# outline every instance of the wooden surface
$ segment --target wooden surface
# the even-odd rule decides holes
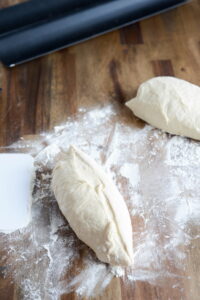
[[[67,116],[73,115],[79,107],[93,107],[97,105],[116,101],[122,103],[134,96],[139,84],[151,77],[159,75],[173,75],[187,80],[200,86],[200,0],[195,0],[172,11],[159,15],[122,29],[30,62],[11,69],[0,66],[0,146],[8,145],[17,140],[23,135],[36,134],[42,131],[46,131],[65,120]],[[166,290],[165,288],[154,286],[144,282],[138,282],[127,290],[119,279],[115,278],[102,296],[95,299],[122,300],[181,300],[199,300],[200,289],[198,284],[200,280],[200,256],[196,248],[190,252],[186,274],[192,278],[189,284],[180,279],[182,285],[185,289],[185,296],[181,295],[177,289]],[[0,277],[0,300],[18,299],[14,291],[14,283]],[[0,7],[4,7],[21,1],[17,0],[1,0]],[[63,295],[61,300],[77,299],[76,294]]]

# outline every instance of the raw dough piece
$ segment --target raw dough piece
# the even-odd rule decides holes
[[[152,125],[172,134],[190,137],[194,139],[200,140],[200,87],[199,87],[188,82],[174,77],[155,77],[141,84],[138,90],[136,98],[129,101],[126,104],[134,113],[137,116]]]
[[[80,239],[93,249],[100,260],[109,264],[127,266],[132,264],[133,260],[132,237],[132,227],[129,213],[125,203],[122,197],[114,184],[99,166],[88,155],[71,146],[64,160],[58,162],[53,171],[53,176],[52,183],[54,192],[60,208],[72,228]]]

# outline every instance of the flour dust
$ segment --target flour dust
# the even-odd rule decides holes
[[[142,128],[137,127],[130,119],[126,111],[111,105],[87,111],[82,108],[77,115],[72,117],[49,133],[43,133],[35,139],[22,139],[6,149],[10,151],[31,153],[35,158],[35,164],[37,168],[37,176],[33,199],[32,214],[32,222],[26,229],[7,235],[1,235],[0,247],[4,249],[4,254],[0,259],[0,264],[8,266],[3,271],[5,277],[10,276],[19,288],[18,292],[22,299],[59,299],[60,295],[74,291],[83,296],[95,296],[102,292],[110,282],[114,276],[120,276],[126,284],[131,284],[138,280],[161,285],[167,278],[169,285],[173,283],[175,288],[180,283],[174,284],[174,279],[184,275],[188,251],[192,241],[200,237],[197,229],[200,224],[200,146],[198,142],[181,137],[171,136],[147,125]],[[133,267],[126,270],[111,267],[98,261],[92,251],[77,238],[60,212],[51,189],[51,171],[56,162],[72,143],[95,159],[112,177],[127,203],[130,212],[132,216],[134,251],[135,262]]]

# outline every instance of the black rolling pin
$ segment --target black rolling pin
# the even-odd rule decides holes
[[[10,16],[6,22],[5,9],[0,11],[0,25],[4,29],[0,29],[2,33],[0,36],[0,58],[5,65],[12,66],[27,61],[45,54],[65,47],[79,42],[134,22],[147,17],[166,10],[186,2],[186,0],[118,0],[102,1],[78,0],[74,1],[60,0],[55,1],[49,0],[34,0],[18,5],[22,8],[17,11],[17,17],[13,14],[13,18],[15,26],[12,25],[12,16]],[[31,4],[39,5],[33,11]],[[37,8],[41,12],[40,16],[36,16]],[[42,10],[40,10],[39,2],[43,2]],[[20,14],[24,20],[19,22]],[[2,25],[8,23],[7,29]],[[25,4],[26,11],[22,9]],[[2,16],[4,16],[4,22],[2,23]],[[49,7],[47,2],[52,4]]]
[[[31,0],[33,1],[28,1],[21,4],[10,6],[4,9],[0,10],[0,34],[3,34],[13,30],[18,30],[23,27],[39,22],[57,17],[63,14],[72,13],[83,8],[83,7],[92,5],[94,3],[93,0]],[[106,1],[104,0],[97,0],[96,3]]]

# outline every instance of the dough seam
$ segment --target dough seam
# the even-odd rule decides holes
[[[127,253],[129,256],[129,252],[127,248],[126,248],[122,238],[122,234],[120,229],[116,221],[116,217],[114,213],[113,207],[112,206],[110,202],[109,204],[108,198],[105,192],[106,191],[102,189],[103,190],[101,190],[105,197],[107,206],[109,207],[112,212],[112,216],[115,222],[114,223],[117,230],[118,234],[120,238],[120,241],[123,246],[125,253]],[[72,148],[76,150],[76,154],[78,154],[80,160],[81,160],[88,165],[87,166],[93,170],[94,170],[93,166],[90,164],[79,154],[78,149],[77,149],[73,146],[71,146]],[[99,177],[102,186],[105,190],[105,186],[103,183],[101,177]],[[112,219],[109,215],[109,220],[111,221]],[[104,208],[104,203],[101,203],[103,206]],[[104,211],[106,212],[105,208]],[[89,186],[91,187],[90,184]],[[96,190],[95,191],[96,193]]]

